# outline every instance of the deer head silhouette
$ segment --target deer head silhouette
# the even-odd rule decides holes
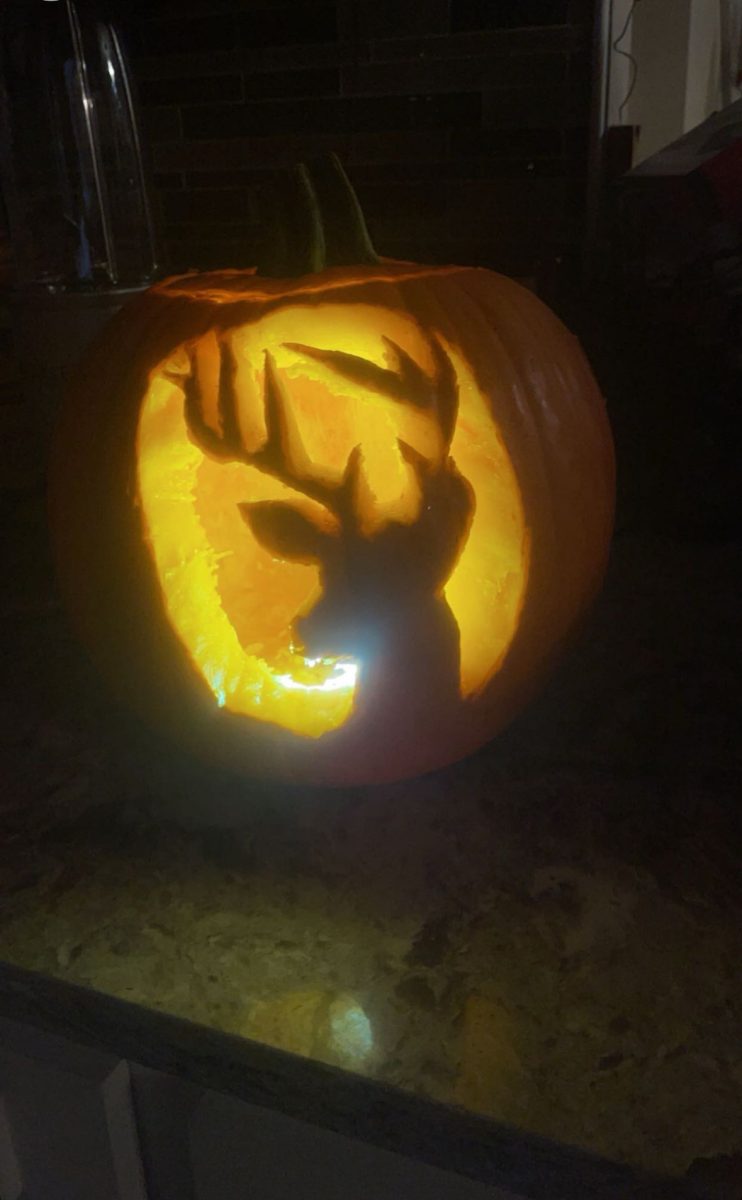
[[[329,519],[320,525],[288,500],[245,502],[239,507],[258,542],[281,560],[318,563],[323,593],[312,609],[294,623],[293,641],[308,658],[349,657],[359,661],[362,681],[386,676],[389,690],[408,699],[414,692],[418,714],[433,688],[437,705],[459,699],[459,635],[455,621],[442,593],[465,542],[474,509],[474,492],[449,455],[458,409],[458,389],[453,365],[439,341],[432,339],[434,370],[430,378],[399,345],[385,338],[391,367],[385,368],[353,354],[287,342],[295,353],[318,360],[339,375],[396,401],[429,411],[439,427],[438,453],[430,460],[399,438],[399,452],[415,474],[420,497],[416,518],[409,525],[392,520],[370,535],[362,529],[359,510],[359,479],[364,456],[360,443],[351,451],[340,482],[330,483],[303,475],[291,465],[303,459],[297,428],[286,418],[290,401],[269,350],[265,352],[264,395],[266,437],[258,450],[247,450],[238,429],[234,352],[227,336],[219,338],[219,379],[200,377],[198,355],[191,354],[191,371],[185,382],[185,412],[191,434],[206,451],[221,458],[246,462],[322,505]],[[206,412],[219,413],[219,432],[204,418]]]

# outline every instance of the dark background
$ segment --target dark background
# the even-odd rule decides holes
[[[590,50],[594,0],[285,0],[138,0],[123,16],[144,112],[166,260],[171,268],[251,265],[262,232],[256,187],[268,171],[330,149],[340,154],[356,187],[380,254],[414,260],[482,264],[525,278],[579,251],[584,220],[591,93]]]
[[[539,293],[581,338],[606,399],[618,460],[618,522],[606,584],[581,638],[537,700],[499,738],[464,763],[398,788],[303,794],[231,780],[166,745],[119,710],[73,640],[57,601],[48,551],[42,473],[27,430],[13,443],[10,412],[23,409],[10,370],[0,421],[9,450],[0,479],[3,591],[0,600],[0,648],[8,682],[0,700],[0,757],[8,783],[0,798],[0,885],[43,931],[63,907],[98,918],[121,864],[148,905],[151,874],[172,873],[173,908],[192,895],[206,912],[232,905],[209,881],[255,879],[288,880],[286,913],[311,932],[315,891],[296,893],[297,879],[328,886],[332,912],[344,912],[347,880],[377,920],[377,900],[420,910],[420,932],[387,988],[413,1028],[430,1029],[431,1061],[442,1043],[418,986],[424,968],[454,1010],[468,986],[458,953],[480,930],[496,929],[481,971],[510,978],[536,1049],[520,1086],[533,1128],[570,1142],[711,1180],[736,1177],[703,1196],[739,1196],[738,1072],[741,786],[739,573],[742,496],[739,456],[742,385],[742,204],[725,213],[704,188],[628,196],[629,182],[597,175],[591,136],[594,3],[584,0],[115,0],[128,39],[140,98],[166,270],[253,265],[264,232],[259,187],[276,169],[329,149],[341,154],[381,254],[419,261],[471,263],[513,274]],[[678,906],[666,925],[632,926],[625,942],[600,941],[576,958],[544,940],[542,929],[580,928],[614,878],[652,880],[657,896]],[[18,935],[20,964],[89,983],[89,936],[83,929],[66,968],[56,946]],[[183,1014],[205,1024],[219,1023],[222,979]],[[533,897],[532,874],[557,868],[553,888]],[[220,949],[200,949],[205,980]],[[539,980],[559,979],[542,1006]],[[174,836],[172,821],[206,829]],[[481,906],[494,882],[499,892],[489,911]],[[521,1109],[496,1115],[522,1123]],[[587,879],[584,897],[569,876]]]
[[[339,153],[358,193],[379,254],[416,261],[481,265],[515,276],[537,291],[582,339],[608,401],[619,457],[618,527],[715,540],[739,536],[742,507],[739,458],[742,373],[742,251],[719,263],[717,229],[729,247],[728,222],[702,187],[658,200],[651,190],[625,204],[626,181],[611,179],[607,159],[591,136],[599,96],[594,0],[204,0],[114,0],[129,48],[142,111],[165,270],[253,265],[266,226],[261,186],[277,169],[331,149]],[[660,280],[651,276],[656,245],[672,243]]]

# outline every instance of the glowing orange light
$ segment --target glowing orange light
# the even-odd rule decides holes
[[[250,456],[265,440],[266,352],[287,402],[291,466],[300,478],[338,486],[355,445],[361,447],[355,500],[359,533],[371,544],[392,524],[414,527],[422,515],[419,476],[399,448],[404,443],[429,462],[442,452],[441,431],[433,412],[388,397],[373,381],[344,377],[309,350],[348,355],[388,370],[391,344],[401,348],[425,375],[436,370],[431,340],[411,316],[375,305],[322,303],[285,305],[230,332],[236,424],[244,453],[241,461],[214,454],[194,436],[187,419],[186,380],[196,358],[206,385],[202,402],[203,427],[223,437],[214,335],[176,352],[151,373],[138,424],[137,482],[144,527],[171,625],[220,707],[315,738],[343,725],[352,714],[363,679],[362,664],[337,645],[337,653],[314,658],[295,645],[294,623],[322,598],[321,563],[288,560],[261,546],[241,513],[245,505],[283,500],[331,533],[334,517],[319,501],[251,464]],[[476,498],[467,536],[443,591],[459,630],[461,697],[480,692],[498,668],[515,634],[528,578],[529,541],[518,482],[493,415],[460,351],[439,338],[457,379],[458,414],[448,452]]]

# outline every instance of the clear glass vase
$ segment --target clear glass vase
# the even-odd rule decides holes
[[[131,78],[117,28],[101,5],[87,0],[24,1],[6,0],[0,7],[0,159],[18,286],[40,285],[53,290],[86,290],[142,286],[157,273],[156,243]]]

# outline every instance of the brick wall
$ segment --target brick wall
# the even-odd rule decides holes
[[[274,0],[137,0],[131,12],[129,31],[150,149],[167,263],[171,269],[250,264],[261,232],[257,184],[273,169],[332,148],[341,155],[361,198],[377,248],[384,254],[434,262],[473,262],[523,275],[579,248],[584,198],[590,94],[590,42],[593,0]]]

